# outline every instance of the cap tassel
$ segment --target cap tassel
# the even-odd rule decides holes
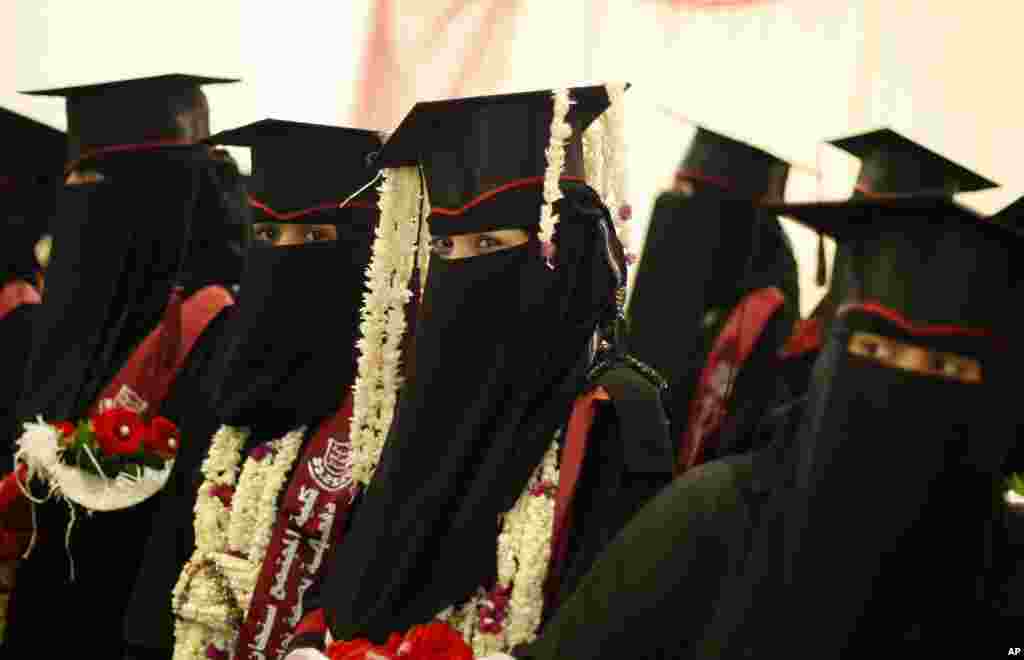
[[[823,287],[827,285],[827,279],[826,256],[825,246],[823,234],[819,233],[818,236],[817,261],[817,267],[816,282],[819,287]]]

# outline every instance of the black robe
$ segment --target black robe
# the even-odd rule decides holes
[[[3,371],[0,375],[0,477],[13,469],[14,440],[19,434],[16,421],[16,405],[23,386],[23,376],[28,355],[31,346],[33,321],[39,305],[29,304],[22,304],[7,314],[0,322],[0,362],[3,366]]]
[[[204,479],[200,470],[212,437],[219,426],[215,400],[208,384],[220,370],[223,351],[231,336],[233,308],[226,308],[208,326],[196,344],[161,409],[165,417],[178,421],[183,443],[170,478],[163,491],[140,506],[123,512],[127,524],[140,531],[140,542],[133,544],[138,555],[133,579],[127,572],[115,601],[124,604],[112,628],[122,631],[126,646],[125,658],[169,658],[173,647],[173,620],[170,597],[182,567],[191,556],[195,546],[194,531],[194,507],[199,487]],[[96,515],[90,525],[105,516]]]
[[[573,594],[543,630],[538,640],[517,650],[517,656],[536,660],[562,658],[620,658],[669,659],[695,657],[699,644],[727,592],[730,581],[743,574],[751,546],[752,530],[758,528],[769,504],[790,479],[792,425],[799,416],[798,406],[778,411],[760,431],[765,439],[773,437],[775,444],[766,449],[703,464],[685,473],[639,511],[599,558]]]
[[[672,480],[673,450],[668,431],[668,422],[659,392],[646,378],[631,367],[621,367],[609,370],[596,378],[593,385],[604,387],[612,401],[599,402],[571,509],[567,553],[559,569],[557,587],[545,610],[544,619],[550,620],[583,580],[596,560],[634,515]],[[308,613],[324,607],[327,601],[321,593],[325,576],[320,579],[305,593],[304,610]],[[293,649],[305,646],[323,647],[323,634],[315,633],[296,637],[292,642]],[[357,524],[359,498],[353,503],[354,513],[348,517],[349,525]]]
[[[241,275],[240,252],[247,238],[246,219],[225,203],[240,192],[201,147],[168,147],[135,154],[117,154],[101,162],[104,173],[112,173],[111,181],[64,192],[68,203],[60,213],[77,222],[61,222],[55,237],[55,260],[40,318],[49,330],[36,337],[19,414],[24,419],[40,413],[50,422],[81,418],[136,348],[161,320],[172,283],[182,284],[184,298],[212,281],[230,287]],[[124,645],[123,622],[151,529],[164,523],[154,520],[170,489],[126,510],[77,516],[70,539],[76,581],[70,582],[64,535],[71,517],[66,503],[50,502],[36,507],[40,537],[31,554],[18,568],[14,610],[2,651],[12,657],[68,655],[87,648],[103,657],[121,657]],[[211,433],[195,432],[175,418],[201,410],[193,397],[208,370],[207,363],[216,357],[222,319],[214,319],[197,341],[158,411],[187,430],[174,472],[182,475]],[[119,222],[148,205],[150,223],[128,231]],[[106,243],[121,259],[98,259]],[[70,308],[79,325],[62,323]],[[153,197],[165,196],[155,207]]]

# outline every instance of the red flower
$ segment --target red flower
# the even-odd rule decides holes
[[[151,422],[143,440],[146,450],[166,459],[174,456],[180,447],[180,437],[179,430],[174,423],[163,417],[157,416]]]
[[[330,660],[366,660],[368,653],[373,652],[375,656],[383,660],[395,660],[395,655],[389,652],[383,647],[379,647],[364,639],[359,639],[351,641],[345,641],[335,642],[328,647],[327,651],[327,655]]]
[[[74,435],[76,428],[74,424],[70,422],[57,422],[52,425],[59,433],[61,437],[70,437]]]
[[[92,419],[93,429],[98,443],[103,453],[109,456],[138,453],[142,448],[143,440],[147,433],[147,427],[138,414],[123,408],[113,408],[97,415]]]
[[[61,446],[70,447],[74,445],[74,437],[76,429],[75,425],[70,422],[58,422],[51,425],[58,431],[58,441]]]
[[[406,635],[400,650],[400,657],[408,657],[412,660],[474,660],[472,650],[457,631],[448,624],[440,622],[431,623],[414,627]]]
[[[384,646],[377,646],[364,639],[342,642],[335,642],[328,647],[326,654],[331,660],[398,660],[474,660],[472,650],[465,642],[459,633],[446,623],[432,622],[433,623],[413,627],[403,638],[393,633]]]

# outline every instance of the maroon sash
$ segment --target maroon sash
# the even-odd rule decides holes
[[[259,574],[246,618],[241,629],[235,655],[235,660],[262,660],[282,658],[288,650],[289,644],[303,617],[303,594],[315,581],[322,567],[329,562],[343,535],[349,508],[356,490],[349,480],[346,465],[350,419],[352,415],[352,395],[349,391],[341,410],[320,426],[305,448],[295,467],[287,490],[280,504],[270,543]]]
[[[37,290],[30,284],[21,280],[13,280],[0,287],[0,321],[12,311],[23,304],[40,304],[41,298]]]
[[[545,607],[555,606],[562,568],[568,548],[567,540],[572,524],[570,513],[584,458],[589,437],[597,411],[598,402],[611,400],[605,388],[598,387],[576,399],[566,431],[566,437],[560,463],[559,487],[556,496],[554,519],[552,527],[552,546],[547,578],[545,582]],[[260,655],[247,650],[240,639],[236,660],[250,659],[279,658],[287,652],[306,647],[323,648],[328,629],[325,610],[321,608],[306,613],[296,612],[298,619],[293,631],[286,643],[277,647],[277,655]],[[267,572],[267,563],[265,559],[263,572],[257,585],[257,594]],[[257,597],[255,594],[246,626],[250,626]],[[287,643],[293,635],[295,639],[295,646],[290,649]],[[275,545],[279,531],[275,529],[275,536],[270,548]]]
[[[156,412],[169,390],[195,343],[210,322],[225,308],[234,304],[233,296],[223,286],[211,285],[199,290],[182,303],[173,292],[162,322],[143,340],[98,398],[89,414],[97,414],[104,400],[114,400],[119,404],[141,413],[140,406],[152,415]]]
[[[725,325],[716,339],[701,373],[694,399],[691,401],[689,423],[682,436],[678,453],[679,458],[678,473],[702,462],[704,447],[720,428],[728,413],[728,399],[731,387],[740,368],[751,355],[767,324],[785,301],[783,294],[777,288],[762,288],[754,291],[745,296],[733,310]]]

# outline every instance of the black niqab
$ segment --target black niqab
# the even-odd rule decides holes
[[[269,440],[301,425],[325,418],[338,408],[355,373],[355,349],[365,273],[370,258],[375,211],[364,209],[341,209],[345,224],[334,219],[311,216],[307,222],[339,224],[337,241],[281,247],[253,246],[248,255],[241,288],[247,293],[233,321],[232,335],[225,353],[224,376],[218,397],[220,418],[226,424],[256,428],[260,437]],[[324,285],[330,288],[330,295],[324,296]]]
[[[181,284],[188,293],[205,283],[237,281],[238,274],[225,271],[224,259],[241,266],[234,254],[248,240],[247,217],[241,207],[226,204],[229,193],[222,186],[223,164],[211,158],[205,146],[175,146],[103,155],[89,166],[105,176],[103,182],[64,187],[59,198],[51,268],[48,273],[46,297],[40,311],[19,412],[19,418],[76,419],[83,416],[142,339],[160,322],[174,285]],[[212,278],[203,264],[214,264],[221,277]]]
[[[449,261],[434,259],[430,265],[422,315],[417,325],[414,375],[403,392],[375,477],[366,492],[349,535],[333,562],[324,593],[332,631],[336,639],[367,637],[380,643],[391,633],[432,619],[438,612],[471,596],[477,587],[494,581],[498,514],[510,508],[567,417],[584,381],[592,336],[601,322],[615,313],[614,292],[626,270],[608,212],[594,192],[581,184],[563,183],[564,198],[555,205],[560,218],[555,235],[557,253],[554,271],[547,266],[536,241],[489,255]],[[539,186],[504,193],[477,207],[482,215],[503,217],[510,208],[540,208]],[[515,226],[522,221],[518,214],[508,214],[507,225]],[[524,194],[530,203],[515,203]]]

